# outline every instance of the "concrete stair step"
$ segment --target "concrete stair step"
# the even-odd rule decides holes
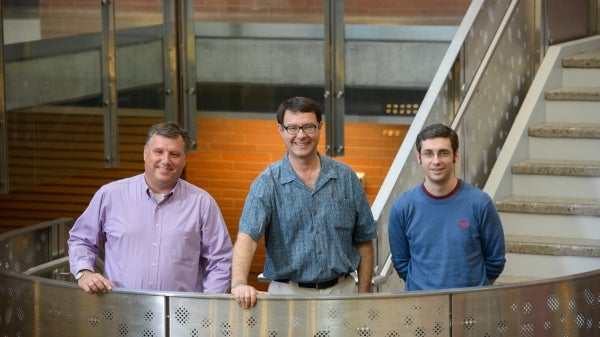
[[[566,276],[600,269],[600,258],[595,257],[557,255],[527,254],[517,253],[506,253],[507,260],[503,274],[507,276],[520,276],[530,278],[549,278]]]
[[[577,176],[561,175],[544,175],[514,174],[512,183],[514,195],[527,196],[537,196],[542,195],[546,197],[563,198],[596,199],[600,197],[600,177]]]
[[[496,202],[496,208],[502,212],[529,213],[552,214],[575,215],[582,215],[586,216],[599,217],[598,221],[600,221],[600,199],[570,198],[562,198],[539,196],[522,196],[514,195]]]
[[[561,198],[595,199],[600,197],[600,161],[588,160],[568,160],[530,159],[525,161],[514,164],[511,170],[513,174],[512,182],[513,188],[513,194],[521,196],[535,197],[541,195],[546,197]]]
[[[600,220],[595,216],[551,214],[504,212],[500,211],[499,214],[503,224],[505,235],[536,235],[576,237],[592,239],[600,239]]]
[[[512,174],[547,175],[575,176],[582,177],[600,177],[600,160],[574,160],[558,159],[554,160],[550,159],[530,159],[512,165]]]
[[[545,94],[545,100],[558,100],[581,101],[600,101],[600,87],[564,87],[566,88],[561,88],[547,91]]]
[[[562,87],[596,87],[600,86],[600,68],[564,68],[562,75]]]
[[[599,140],[595,138],[575,138],[553,137],[529,137],[529,159],[556,159],[558,158],[566,160],[587,160],[598,157],[597,155],[600,144]]]
[[[507,253],[530,254],[550,255],[559,256],[570,256],[593,257],[600,258],[600,239],[594,239],[577,238],[561,237],[537,236],[510,235],[506,235],[505,240]]]
[[[563,58],[562,63],[563,67],[568,68],[600,68],[600,49],[581,53],[575,55],[569,56]]]
[[[593,123],[600,124],[600,101],[569,101],[551,100],[545,102],[545,120],[549,123]]]
[[[589,138],[600,139],[600,123],[545,123],[543,124],[534,125],[528,128],[528,134],[533,137],[570,138]]]
[[[558,155],[561,159],[568,160],[588,160],[597,156],[590,155],[596,153],[599,145],[600,147],[600,123],[543,123],[528,127],[530,159],[555,159]]]
[[[563,86],[568,87],[584,86],[589,87],[596,87],[600,86],[600,50],[581,53],[563,58],[562,62],[563,66]]]

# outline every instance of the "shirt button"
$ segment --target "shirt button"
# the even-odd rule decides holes
[[[154,243],[153,245],[154,247],[158,247],[158,243]]]
[[[159,227],[159,226],[158,222],[156,225],[155,223],[155,227]]]
[[[156,266],[156,263],[154,263],[150,264],[154,267]]]

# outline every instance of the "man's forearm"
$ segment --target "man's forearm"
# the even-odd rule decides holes
[[[257,245],[257,243],[249,236],[243,233],[239,233],[233,249],[232,266],[232,287],[241,283],[247,284],[248,280],[248,277],[252,261]]]
[[[357,246],[361,259],[358,269],[358,293],[367,293],[371,292],[372,279],[374,268],[374,247],[372,241],[368,241],[366,242],[358,243]]]

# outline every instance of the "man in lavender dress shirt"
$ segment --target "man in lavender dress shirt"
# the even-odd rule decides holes
[[[176,123],[168,122],[151,126],[143,154],[145,165],[144,173],[104,185],[96,192],[87,208],[74,224],[68,241],[70,269],[82,289],[89,294],[104,293],[114,288],[146,290],[218,293],[225,293],[229,291],[231,274],[232,243],[220,210],[214,199],[205,191],[180,178],[186,163],[186,154],[192,142],[187,132]],[[103,250],[104,256],[104,273],[95,272],[96,260]]]

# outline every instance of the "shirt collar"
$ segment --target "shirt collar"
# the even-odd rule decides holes
[[[330,162],[327,157],[323,157],[320,153],[317,153],[321,164],[320,172],[319,177],[315,186],[315,191],[319,186],[321,181],[325,182],[330,179],[334,179],[338,178],[338,174],[333,168]],[[298,178],[297,174],[294,172],[292,167],[289,161],[289,153],[286,152],[282,160],[281,170],[281,174],[279,180],[283,184],[288,183]]]
[[[436,196],[430,193],[425,187],[424,181],[421,185],[422,191],[429,197],[436,200],[440,200],[447,199],[455,195],[460,188],[462,184],[462,183],[461,179],[457,179],[457,183],[453,190],[448,193],[448,194],[441,196]]]
[[[149,186],[148,185],[145,179],[144,174],[141,174],[141,178],[143,183],[142,187],[143,186],[145,193],[149,198],[154,199],[153,193]],[[180,180],[179,178],[175,186],[169,193],[165,194],[165,197],[163,201],[165,201],[171,198],[179,189],[180,184]]]

